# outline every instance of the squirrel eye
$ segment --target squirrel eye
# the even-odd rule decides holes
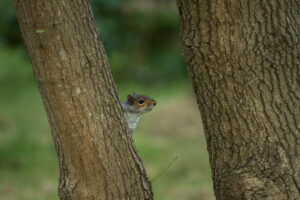
[[[144,103],[144,99],[143,101],[142,99],[138,101],[139,104],[143,104]]]

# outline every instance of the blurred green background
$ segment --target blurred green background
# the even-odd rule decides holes
[[[191,87],[183,59],[180,54],[178,15],[174,0],[135,0],[90,0],[93,10],[119,92],[121,99],[125,100],[126,94],[136,91],[150,96],[157,100],[158,105],[153,111],[142,118],[133,136],[140,155],[145,165],[149,178],[152,179],[162,172],[177,155],[178,159],[166,170],[164,174],[153,180],[153,189],[156,200],[214,200],[213,193],[211,175],[200,116]],[[58,174],[58,164],[51,134],[42,102],[20,34],[12,4],[10,0],[0,0],[0,7],[0,171],[0,199],[11,200],[57,200]]]

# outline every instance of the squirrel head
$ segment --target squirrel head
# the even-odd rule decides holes
[[[155,100],[149,97],[150,96],[136,94],[136,92],[133,92],[133,95],[130,95],[130,93],[127,97],[127,104],[133,107],[135,111],[142,113],[148,112],[152,110],[156,105],[157,104]]]

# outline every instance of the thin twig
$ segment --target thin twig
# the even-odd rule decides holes
[[[165,168],[157,175],[152,179],[151,178],[151,182],[153,182],[158,178],[164,174],[172,165],[178,158],[178,157],[175,153],[173,158]]]

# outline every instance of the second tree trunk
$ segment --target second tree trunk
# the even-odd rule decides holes
[[[229,200],[240,199],[268,199],[293,200],[300,199],[300,118],[299,114],[300,104],[300,14],[300,5],[297,0],[287,1],[248,0],[234,1],[225,1],[221,0],[213,1],[198,1],[178,0],[180,20],[182,51],[192,80],[203,120],[213,177],[216,198]]]

